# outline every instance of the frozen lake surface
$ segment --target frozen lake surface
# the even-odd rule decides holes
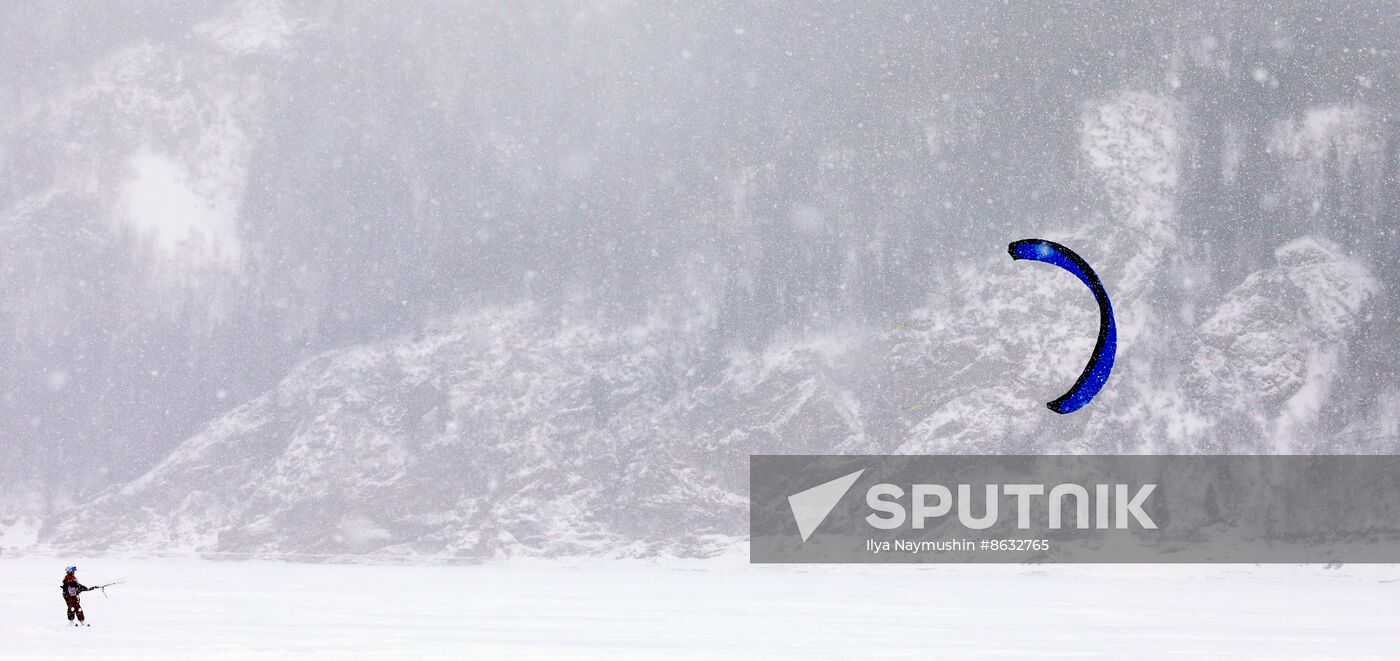
[[[938,566],[793,567],[747,565],[738,557],[706,561],[535,562],[462,566],[341,565],[229,560],[11,557],[0,559],[0,657],[13,658],[640,658],[677,657],[908,658],[1041,655],[1061,657],[1342,657],[1395,655],[1400,642],[1400,567],[1390,566]],[[89,585],[126,576],[125,584],[84,597],[91,628],[69,628],[57,587],[66,563],[79,564],[79,578]]]

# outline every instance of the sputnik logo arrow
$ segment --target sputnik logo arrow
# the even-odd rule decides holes
[[[862,469],[787,497],[803,543],[807,541],[817,527],[821,524],[864,471]]]

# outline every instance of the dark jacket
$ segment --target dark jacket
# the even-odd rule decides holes
[[[78,582],[75,576],[71,574],[66,574],[61,585],[61,590],[65,599],[77,599],[81,593],[90,589]]]

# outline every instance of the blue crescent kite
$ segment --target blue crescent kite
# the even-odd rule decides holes
[[[1058,398],[1048,403],[1047,407],[1060,414],[1066,414],[1076,411],[1089,403],[1103,387],[1111,372],[1116,352],[1116,329],[1109,298],[1096,273],[1079,255],[1063,245],[1042,239],[1025,239],[1010,243],[1007,249],[1013,260],[1030,260],[1052,264],[1072,273],[1091,290],[1098,304],[1100,313],[1100,323],[1097,341],[1091,357],[1073,387]]]

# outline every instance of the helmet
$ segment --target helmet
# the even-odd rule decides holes
[[[65,571],[70,574],[76,572],[77,568],[76,566],[68,566]]]

